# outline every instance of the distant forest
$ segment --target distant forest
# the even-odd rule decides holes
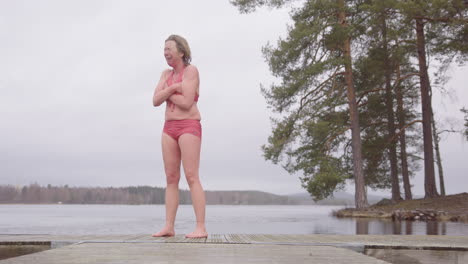
[[[0,203],[49,204],[55,203],[72,204],[130,204],[134,205],[143,204],[164,204],[165,200],[165,188],[146,186],[124,187],[82,187],[56,186],[48,185],[44,187],[36,183],[26,186],[0,185]],[[300,200],[286,196],[282,196],[258,191],[206,191],[206,196],[207,204],[213,205],[217,204],[224,205],[288,205],[303,204]],[[191,204],[190,192],[187,190],[180,190],[180,204]]]

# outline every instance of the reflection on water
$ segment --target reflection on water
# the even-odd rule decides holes
[[[457,264],[468,263],[468,252],[464,251],[435,250],[405,250],[397,249],[399,250],[391,249],[366,249],[364,253],[369,256],[370,256],[386,261],[390,263],[399,264],[438,264],[442,263],[447,264]]]
[[[432,221],[424,222],[402,221],[380,220],[370,219],[356,218],[356,234],[375,234],[371,227],[371,233],[370,230],[370,226],[373,225],[375,230],[375,228],[383,230],[384,234],[403,235],[423,234],[428,235],[447,235],[447,224],[454,224],[452,223]],[[425,226],[425,233],[415,232],[412,225],[418,225],[418,227]]]
[[[413,226],[412,228],[413,224],[412,221],[406,221],[406,226],[405,230],[406,228],[405,232],[406,230],[405,234],[407,235],[411,235],[413,233],[412,229],[413,231]]]

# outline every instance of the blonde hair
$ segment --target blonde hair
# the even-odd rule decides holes
[[[183,59],[185,65],[189,65],[191,61],[191,53],[189,45],[186,39],[178,35],[171,35],[164,41],[166,42],[171,40],[175,42],[176,43],[176,47],[178,51],[183,53],[184,54],[182,59]]]

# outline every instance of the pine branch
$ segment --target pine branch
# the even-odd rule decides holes
[[[386,89],[384,88],[376,88],[378,89],[367,90],[363,92],[359,95],[359,97],[357,101],[358,106],[360,102],[363,97],[367,94],[372,92],[383,91]]]
[[[331,80],[338,75],[344,74],[344,72],[336,72],[340,69],[337,69],[330,77],[321,83],[314,89],[310,91],[300,99],[300,101],[299,112],[304,106],[313,101],[316,101],[321,98],[321,97],[314,99],[308,100],[305,104],[304,101],[312,94],[321,91],[324,87],[326,83],[327,83]]]
[[[350,129],[351,129],[351,126],[348,126],[346,127],[337,133],[333,134],[332,136],[327,139],[324,145],[325,146],[324,151],[328,153],[327,154],[329,153],[330,149],[331,142],[339,136],[343,134]]]
[[[389,141],[389,143],[395,141],[398,136],[406,130],[406,128],[407,128],[412,125],[419,122],[420,124],[421,122],[422,124],[423,120],[414,120],[403,127],[399,129],[400,130],[396,133],[395,134]]]
[[[459,19],[451,17],[448,17],[432,18],[424,16],[415,16],[414,19],[421,19],[432,22],[457,22],[468,23],[468,19]]]
[[[399,44],[404,43],[409,44],[415,46],[416,44],[415,40],[413,39],[402,39],[397,41],[396,42],[396,46],[399,46]]]
[[[365,102],[360,104],[357,104],[358,109],[359,108],[368,104],[368,101]]]
[[[387,124],[389,122],[385,121],[381,121],[379,122],[373,122],[368,125],[369,126],[363,127],[362,131],[363,130],[365,130],[371,127],[379,125]]]
[[[463,132],[462,130],[458,130],[450,129],[451,130],[445,129],[447,130],[442,130],[437,132],[437,135],[439,135],[443,133],[458,133]]]
[[[393,89],[398,85],[399,85],[400,82],[405,79],[413,76],[419,76],[419,73],[411,73],[403,76],[401,76],[396,79],[394,84],[392,88]]]

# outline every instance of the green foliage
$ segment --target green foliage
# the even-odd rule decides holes
[[[305,189],[309,192],[315,201],[322,200],[328,197],[333,196],[333,192],[344,189],[345,185],[346,176],[347,174],[341,166],[341,160],[331,157],[324,157],[317,165],[317,170],[313,177],[305,177],[301,178],[302,184]]]
[[[395,7],[398,1],[367,1],[365,5],[361,6],[361,10],[367,14],[363,24],[369,25],[366,29],[366,37],[359,39],[359,44],[368,48],[361,52],[361,56],[354,62],[354,83],[360,97],[360,121],[362,141],[363,169],[366,176],[366,185],[374,189],[386,189],[391,188],[390,162],[390,148],[396,145],[398,138],[390,141],[388,112],[387,100],[390,96],[391,103],[396,106],[394,90],[389,93],[385,91],[386,83],[385,74],[390,74],[392,90],[397,87],[401,88],[404,98],[404,114],[406,123],[416,120],[418,94],[415,88],[416,78],[403,79],[399,84],[395,83],[397,68],[401,75],[417,72],[410,64],[410,56],[414,55],[413,44],[406,40],[412,36],[412,28],[401,22],[401,18],[395,11]],[[419,133],[415,133],[413,127],[406,129],[405,134],[414,133],[410,140],[407,136],[407,146],[418,147]],[[396,127],[406,125],[395,122],[398,118],[395,111],[394,122]],[[410,164],[412,170],[418,167]]]
[[[439,79],[446,78],[444,70],[454,61],[461,65],[465,64],[468,59],[468,5],[466,1],[462,0],[409,0],[407,1],[397,1],[396,9],[405,19],[408,26],[413,25],[415,19],[422,19],[425,24],[425,31],[426,47],[428,55],[432,56],[440,61],[439,76],[435,76]]]
[[[241,13],[249,13],[255,11],[257,7],[265,6],[272,7],[280,7],[284,5],[286,3],[292,1],[290,0],[230,0],[230,3],[238,7],[238,8]]]
[[[279,121],[279,120],[272,119],[273,127],[274,125],[273,133],[268,140],[269,145],[262,146],[263,151],[265,159],[270,160],[276,164],[280,161],[282,150],[295,139],[294,131],[295,132],[294,126],[297,119],[293,116],[286,116],[283,120]]]
[[[280,81],[269,86],[261,86],[261,91],[269,106],[278,117],[272,119],[273,129],[266,145],[262,146],[265,159],[281,164],[290,173],[300,173],[302,184],[316,201],[331,196],[335,190],[342,188],[348,179],[353,179],[350,122],[344,75],[344,58],[343,43],[347,38],[351,38],[353,78],[358,104],[362,143],[363,168],[367,186],[376,189],[389,188],[391,184],[389,172],[389,144],[396,144],[397,139],[389,139],[388,119],[385,96],[391,96],[392,100],[396,100],[394,94],[385,93],[385,75],[390,73],[392,89],[400,88],[403,98],[405,124],[397,124],[397,131],[420,117],[417,109],[419,101],[417,71],[412,64],[418,56],[415,47],[414,18],[421,17],[426,21],[428,53],[445,58],[457,58],[461,61],[465,60],[467,45],[466,9],[461,0],[410,0],[406,1],[390,0],[357,0],[345,1],[347,28],[338,23],[339,1],[319,0],[304,1],[302,6],[291,11],[292,24],[288,29],[287,35],[274,44],[268,43],[262,50],[272,73]],[[421,152],[421,134],[416,126],[408,126],[404,131],[407,139],[410,175],[419,168],[417,154]],[[292,1],[282,0],[231,0],[233,4],[244,14],[263,6],[278,8]],[[385,42],[382,34],[385,30]]]
[[[273,74],[281,79],[281,84],[273,84],[267,88],[262,86],[262,92],[270,107],[276,112],[284,116],[278,119],[273,119],[273,130],[267,144],[262,147],[266,159],[276,163],[284,160],[283,167],[290,173],[302,172],[302,186],[306,188],[315,200],[325,199],[338,189],[343,187],[347,179],[352,177],[352,170],[345,160],[349,157],[341,154],[348,143],[349,135],[345,135],[349,128],[349,119],[343,73],[344,64],[342,46],[347,34],[353,34],[352,27],[345,30],[338,23],[336,15],[337,5],[332,1],[307,1],[302,8],[294,10],[292,14],[294,26],[289,28],[287,37],[278,41],[275,47],[269,44],[263,48],[264,55],[269,63],[270,69]]]

